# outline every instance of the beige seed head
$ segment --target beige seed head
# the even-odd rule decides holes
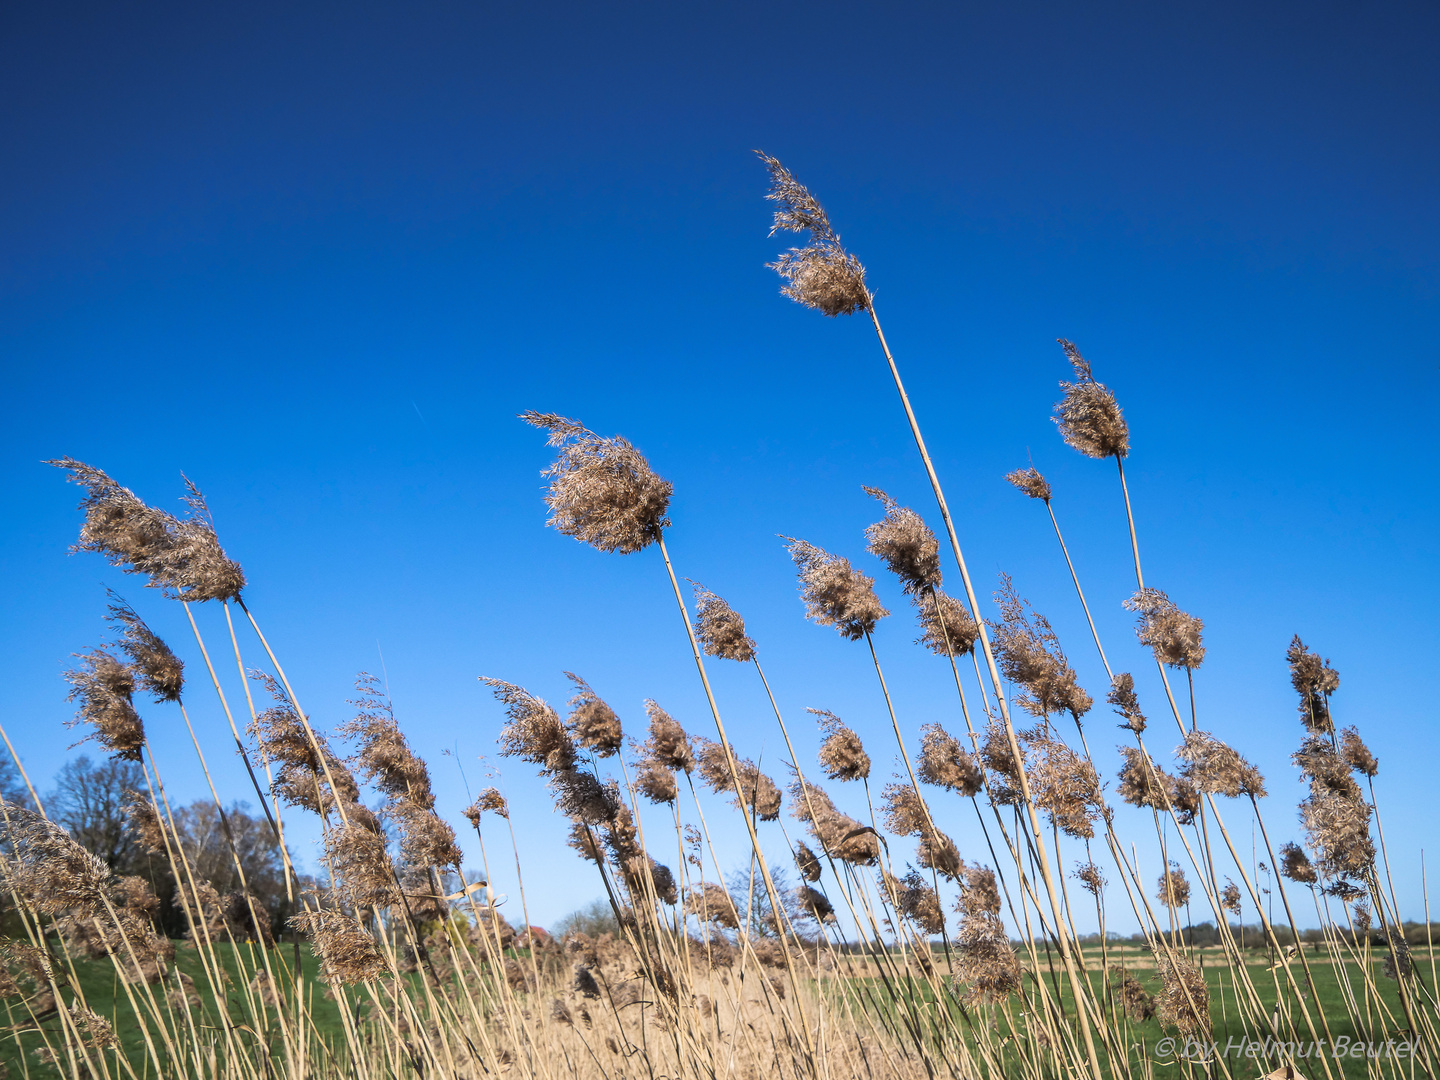
[[[819,880],[822,874],[822,866],[819,859],[811,849],[802,842],[798,842],[795,851],[795,861],[803,880],[807,882],[814,882]]]
[[[1080,882],[1083,888],[1093,896],[1099,898],[1107,882],[1102,869],[1096,864],[1091,862],[1077,864],[1072,876]]]
[[[886,564],[889,570],[899,578],[905,594],[917,594],[939,586],[942,580],[938,541],[919,514],[909,508],[899,506],[894,499],[878,488],[864,487],[864,491],[882,504],[885,512],[884,518],[866,528],[867,550]]]
[[[797,567],[801,594],[806,606],[808,618],[821,625],[834,627],[848,640],[858,640],[870,633],[879,619],[889,614],[874,592],[874,579],[853,568],[848,559],[831,554],[803,540],[786,537],[788,549]]]
[[[167,590],[167,594],[186,601],[237,600],[246,582],[242,569],[221,549],[205,501],[198,489],[186,478],[188,517],[181,519],[151,507],[99,469],[67,457],[46,462],[70,472],[70,480],[88,490],[80,505],[87,515],[78,542],[71,550],[100,552],[114,566],[149,577],[149,585]]]
[[[1159,1016],[1163,1024],[1190,1035],[1210,1035],[1212,1028],[1209,1006],[1210,991],[1202,973],[1190,961],[1167,950],[1163,950],[1156,953],[1156,962],[1162,986],[1157,1002]]]
[[[947,658],[959,658],[972,651],[979,636],[979,627],[963,603],[938,589],[933,589],[913,597],[913,601],[922,633],[916,642],[937,655]]]
[[[1001,587],[995,594],[1002,613],[1002,622],[988,622],[992,629],[992,643],[1003,674],[1024,689],[1014,700],[1026,711],[1041,719],[1058,712],[1068,712],[1078,721],[1094,705],[1091,696],[1080,687],[1051,624],[1019,597],[1009,576],[1000,574]]]
[[[697,612],[695,624],[696,637],[707,655],[743,662],[752,661],[755,656],[755,642],[746,635],[743,618],[723,599],[698,583],[692,582]]]
[[[1357,729],[1352,726],[1344,729],[1341,733],[1341,755],[1352,770],[1372,779],[1378,772],[1378,760],[1371,752],[1360,737]]]
[[[96,649],[87,654],[77,654],[82,665],[67,672],[65,677],[72,687],[69,699],[78,702],[77,714],[71,724],[88,724],[94,729],[87,738],[92,738],[119,760],[141,761],[145,742],[143,724],[133,704],[132,695],[135,688],[135,677],[131,668],[103,649]]]
[[[653,700],[647,699],[643,704],[649,720],[649,738],[643,748],[646,754],[668,769],[690,773],[695,769],[696,761],[689,739],[681,725]]]
[[[1041,500],[1048,503],[1052,496],[1052,490],[1050,485],[1034,466],[1015,470],[1005,475],[1005,479],[1028,497]]]
[[[1065,442],[1085,455],[1098,459],[1127,456],[1129,448],[1128,426],[1113,393],[1104,385],[1094,380],[1091,368],[1072,343],[1064,339],[1058,339],[1075,372],[1075,383],[1062,381],[1060,385],[1064,393],[1061,401],[1056,404],[1053,418]]]
[[[137,682],[153,695],[156,701],[179,701],[183,687],[183,663],[160,637],[154,633],[132,608],[112,590],[107,590],[110,600],[108,620],[123,628],[119,646],[129,658],[131,669]]]
[[[1300,846],[1292,842],[1286,842],[1280,849],[1281,860],[1279,871],[1285,877],[1298,883],[1307,884],[1315,884],[1318,880],[1318,876],[1308,856]]]
[[[1329,662],[1307,648],[1296,634],[1286,652],[1290,669],[1292,685],[1300,696],[1299,710],[1302,721],[1311,733],[1328,734],[1334,730],[1328,703],[1329,698],[1339,687],[1339,676]]]
[[[373,937],[365,930],[356,916],[340,910],[304,911],[289,920],[289,925],[298,932],[309,936],[322,964],[322,977],[326,982],[351,984],[371,981],[386,974],[388,966]]]
[[[1183,870],[1177,865],[1172,863],[1170,867],[1163,872],[1159,880],[1157,897],[1162,904],[1171,909],[1183,907],[1188,903],[1190,895],[1190,886]]]
[[[519,419],[549,432],[548,445],[559,448],[555,462],[541,473],[551,481],[545,500],[552,513],[548,523],[560,531],[602,551],[626,554],[639,551],[658,540],[674,486],[653,472],[645,458],[625,438],[602,438],[576,422],[557,415],[526,410]]]
[[[572,709],[569,719],[569,724],[580,744],[602,758],[611,756],[620,748],[622,741],[621,723],[614,710],[597,695],[585,680],[570,672],[564,674],[576,685],[576,692],[569,702]]]
[[[1128,673],[1118,673],[1113,676],[1111,688],[1107,695],[1107,701],[1125,721],[1121,726],[1130,730],[1136,734],[1142,734],[1147,726],[1147,720],[1140,708],[1134,688],[1134,677]]]
[[[826,733],[817,755],[826,776],[831,780],[850,781],[867,779],[870,772],[871,762],[858,735],[837,716],[826,710],[808,708],[807,711],[819,717],[820,728]]]
[[[922,726],[922,746],[917,773],[922,782],[946,788],[966,797],[972,797],[980,791],[983,785],[983,773],[973,756],[953,737],[936,723]]]
[[[1201,665],[1206,654],[1202,641],[1203,621],[1179,609],[1162,590],[1147,587],[1138,591],[1123,604],[1127,609],[1138,613],[1136,632],[1140,643],[1151,648],[1157,660],[1169,666],[1193,671]]]
[[[550,773],[572,769],[576,758],[575,747],[565,726],[553,708],[518,685],[488,677],[480,677],[480,681],[490,687],[498,701],[505,705],[509,722],[502,730],[499,741],[502,756],[514,756],[540,766],[543,772]]]
[[[1176,751],[1177,757],[1183,762],[1181,774],[1195,785],[1200,792],[1234,798],[1242,795],[1254,798],[1265,797],[1264,778],[1257,768],[1244,759],[1240,754],[1208,732],[1192,731],[1186,735],[1184,743]]]
[[[810,232],[812,241],[804,248],[792,248],[767,266],[776,270],[784,281],[781,294],[830,317],[870,309],[870,295],[864,282],[865,270],[857,259],[845,251],[825,212],[813,195],[776,159],[757,151],[770,173],[771,187],[766,198],[777,204],[771,235],[779,231]]]

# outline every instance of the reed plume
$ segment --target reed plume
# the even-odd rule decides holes
[[[767,265],[783,278],[782,294],[828,316],[847,315],[870,308],[870,295],[865,285],[865,271],[858,259],[846,252],[825,211],[811,193],[776,158],[757,152],[770,174],[771,186],[766,198],[777,204],[770,236],[782,231],[810,233],[810,242],[803,247],[792,248]]]
[[[822,874],[822,866],[818,858],[810,848],[802,842],[798,842],[794,851],[796,865],[804,882],[814,882],[819,880]]]
[[[1207,1036],[1211,1033],[1212,1025],[1209,1009],[1209,989],[1201,972],[1189,960],[1166,951],[1157,952],[1156,961],[1162,985],[1161,993],[1157,996],[1157,1010],[1162,1024],[1172,1027],[1185,1034],[1201,1034]]]
[[[1234,798],[1242,795],[1260,799],[1266,794],[1264,778],[1258,769],[1247,761],[1235,750],[1208,732],[1194,731],[1187,733],[1184,742],[1175,753],[1182,762],[1181,775],[1192,783],[1203,793]]]
[[[1157,660],[1165,665],[1192,671],[1199,668],[1204,659],[1205,649],[1202,643],[1203,621],[1179,609],[1162,590],[1147,587],[1139,590],[1123,603],[1127,609],[1138,613],[1136,633],[1141,644],[1151,648]]]
[[[1329,707],[1329,697],[1339,688],[1339,676],[1329,662],[1305,646],[1296,634],[1286,652],[1290,669],[1292,685],[1300,696],[1299,712],[1306,729],[1314,733],[1329,734],[1334,730]]]
[[[966,797],[972,797],[980,791],[983,785],[983,772],[971,754],[938,724],[930,723],[922,727],[922,739],[917,776],[923,782],[945,788]]]
[[[1164,905],[1172,910],[1184,907],[1189,901],[1191,888],[1182,868],[1172,863],[1161,875],[1158,885],[1157,898]]]
[[[68,699],[78,702],[77,714],[70,725],[88,724],[94,729],[87,739],[92,738],[117,759],[140,762],[145,741],[143,724],[132,699],[136,684],[133,670],[104,649],[96,649],[86,654],[77,654],[81,666],[67,671],[65,678],[72,688]]]
[[[819,717],[819,724],[825,735],[817,755],[824,773],[828,779],[844,781],[863,780],[870,775],[871,761],[858,735],[833,713],[826,710],[810,708],[806,710]]]
[[[1378,774],[1378,760],[1364,743],[1355,727],[1351,726],[1341,730],[1341,755],[1352,770],[1373,779]]]
[[[508,802],[499,790],[492,786],[483,789],[474,802],[462,812],[475,828],[479,828],[481,816],[484,812],[493,812],[505,819],[509,818]]]
[[[859,640],[871,632],[880,618],[889,615],[874,592],[874,579],[855,569],[846,558],[832,554],[803,540],[786,537],[788,549],[797,567],[801,594],[806,605],[807,617],[821,626],[832,626],[847,640]]]
[[[1130,673],[1116,673],[1112,678],[1112,684],[1106,700],[1125,721],[1121,726],[1130,730],[1138,735],[1143,733],[1147,725],[1147,719],[1141,710],[1134,688],[1134,679]]]
[[[987,621],[992,630],[992,639],[997,661],[1006,677],[1023,687],[1023,692],[1014,696],[1014,702],[1041,720],[1056,712],[1069,712],[1077,722],[1091,709],[1094,699],[1077,684],[1077,676],[1069,664],[1056,634],[1046,618],[1030,609],[1028,603],[1019,598],[1008,575],[1000,574],[1001,586],[995,595],[1002,614],[1001,622]]]
[[[864,487],[864,491],[881,503],[884,510],[884,518],[866,528],[867,550],[886,564],[887,568],[899,578],[904,592],[908,595],[917,595],[942,583],[938,541],[919,514],[907,507],[901,507],[886,493],[878,488]]]
[[[374,939],[364,928],[357,916],[337,910],[313,910],[291,917],[290,924],[295,930],[308,936],[321,960],[321,978],[327,982],[350,984],[374,980],[386,974],[388,966]]]
[[[621,747],[623,736],[620,720],[612,708],[602,700],[582,678],[570,672],[565,672],[566,677],[576,686],[576,693],[569,701],[572,711],[568,719],[569,725],[580,745],[591,751],[601,758],[612,756]]]
[[[1113,393],[1104,385],[1094,379],[1090,365],[1070,341],[1057,339],[1074,370],[1075,381],[1059,383],[1064,393],[1061,401],[1055,405],[1054,419],[1065,442],[1086,456],[1098,459],[1127,457],[1129,446],[1128,426]]]
[[[157,702],[179,701],[184,686],[183,663],[160,637],[156,635],[132,608],[112,590],[107,590],[110,600],[108,620],[123,628],[118,646],[129,658],[131,671],[137,683],[153,696]]]
[[[697,583],[692,582],[696,607],[695,634],[706,655],[747,663],[755,658],[755,642],[746,635],[744,620],[725,600]]]
[[[1004,478],[1021,492],[1029,497],[1048,503],[1052,497],[1052,490],[1050,485],[1034,466],[1022,469],[1018,469],[1006,474]]]
[[[1094,835],[1093,822],[1101,816],[1104,804],[1099,780],[1094,765],[1059,739],[1042,729],[1028,734],[1025,741],[1026,765],[1034,805],[1048,814],[1053,825],[1069,836],[1079,839],[1091,839]]]
[[[572,419],[531,410],[519,414],[522,421],[549,432],[547,444],[559,449],[556,460],[540,474],[550,480],[545,500],[552,514],[546,524],[601,551],[626,554],[640,551],[658,539],[674,487],[654,472],[643,456],[623,437],[602,438]]]
[[[854,865],[873,865],[879,857],[880,846],[874,830],[838,810],[822,788],[798,778],[792,783],[791,790],[794,816],[809,826],[810,832],[829,856]]]
[[[246,581],[240,565],[227,557],[220,545],[201,492],[186,478],[187,495],[182,500],[191,512],[183,519],[149,506],[98,468],[67,457],[45,462],[68,471],[70,480],[88,491],[80,506],[86,515],[79,539],[71,550],[97,552],[125,572],[147,576],[149,586],[166,590],[168,595],[188,601],[238,600]]]
[[[948,658],[958,658],[972,652],[979,635],[979,627],[963,603],[936,587],[914,597],[913,601],[922,633],[916,642],[937,655]]]
[[[737,808],[750,807],[762,821],[772,821],[778,818],[782,804],[782,794],[771,778],[760,771],[753,761],[735,755],[731,748],[740,787],[734,800]],[[698,736],[693,740],[698,749],[696,757],[700,774],[707,787],[718,793],[735,791],[724,749],[719,743]]]
[[[647,755],[665,768],[690,774],[696,768],[696,760],[689,739],[682,726],[654,701],[647,699],[643,704],[649,720],[649,736],[643,748]]]
[[[969,986],[964,997],[967,1004],[1002,1002],[1021,988],[1022,970],[999,915],[1001,903],[994,872],[987,867],[966,865],[961,872],[962,885],[957,903],[961,919],[956,941],[959,958],[957,978]]]

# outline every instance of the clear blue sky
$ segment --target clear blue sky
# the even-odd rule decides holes
[[[814,748],[803,707],[832,708],[861,731],[884,773],[894,751],[864,650],[805,622],[778,533],[798,535],[877,567],[861,552],[870,483],[935,516],[874,338],[860,320],[827,320],[778,297],[758,147],[778,156],[815,190],[862,261],[927,432],[980,588],[1003,569],[1056,625],[1091,690],[1104,686],[1044,514],[999,479],[1030,456],[1047,476],[1108,644],[1158,714],[1158,690],[1119,603],[1132,586],[1114,470],[1065,449],[1047,416],[1066,368],[1054,338],[1073,338],[1122,400],[1133,428],[1132,484],[1150,579],[1206,621],[1209,657],[1197,680],[1203,721],[1263,765],[1276,841],[1296,836],[1293,805],[1302,793],[1286,758],[1300,737],[1283,652],[1296,631],[1341,670],[1337,716],[1360,727],[1381,761],[1380,805],[1408,914],[1417,918],[1436,760],[1436,542],[1437,253],[1440,249],[1440,13],[1432,4],[492,5],[354,4],[9,5],[0,17],[0,349],[7,377],[0,457],[9,524],[0,536],[8,665],[0,712],[32,769],[47,778],[67,755],[64,667],[102,635],[103,585],[117,586],[191,660],[191,702],[230,793],[242,782],[180,609],[90,556],[69,557],[79,493],[39,460],[67,453],[105,468],[148,500],[174,508],[182,469],[207,492],[225,545],[249,572],[249,597],[317,724],[340,722],[354,671],[384,667],[402,723],[435,771],[442,807],[452,818],[483,779],[502,717],[475,677],[498,675],[562,703],[564,668],[582,673],[640,734],[642,697],[655,696],[695,732],[709,724],[658,559],[601,556],[543,528],[541,438],[512,418],[524,407],[560,412],[633,440],[676,485],[671,542],[678,570],[725,594],[748,618],[783,706]],[[535,921],[547,922],[597,895],[528,767],[506,762]],[[896,612],[877,636],[906,726],[956,721],[945,669],[918,651],[898,590],[881,580]],[[741,751],[779,768],[780,744],[751,671],[728,667],[716,679]],[[171,709],[146,712],[173,791],[204,793]],[[968,857],[984,855],[966,816],[947,821]],[[1112,770],[1108,717],[1096,712],[1091,743]]]

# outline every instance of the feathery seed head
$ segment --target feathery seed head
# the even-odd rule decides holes
[[[1177,756],[1183,763],[1181,774],[1195,785],[1200,792],[1221,795],[1232,798],[1244,795],[1253,798],[1265,797],[1264,778],[1257,768],[1245,760],[1238,752],[1207,732],[1193,731],[1185,736],[1184,742],[1176,751]]]
[[[746,635],[743,618],[722,598],[697,583],[692,582],[697,612],[695,624],[696,637],[707,655],[743,662],[753,661],[756,652],[754,641]]]
[[[0,816],[0,844],[8,851],[0,864],[5,886],[24,902],[43,914],[57,914],[68,910],[81,919],[104,914],[104,899],[111,874],[105,863],[82,847],[62,828],[39,813],[6,803]]]
[[[1083,454],[1098,459],[1127,456],[1129,448],[1128,426],[1114,395],[1107,387],[1094,379],[1091,368],[1072,343],[1064,339],[1058,339],[1075,372],[1075,383],[1062,381],[1060,385],[1064,393],[1061,401],[1056,404],[1053,418],[1065,442]]]
[[[885,785],[882,794],[882,812],[887,830],[897,835],[920,835],[928,831],[929,821],[925,806],[915,789],[908,784],[893,782]]]
[[[911,869],[904,877],[898,879],[888,875],[885,883],[893,890],[902,916],[910,921],[927,936],[939,935],[944,929],[944,915],[939,896],[917,871]]]
[[[1140,643],[1152,649],[1157,660],[1171,667],[1196,670],[1203,661],[1206,652],[1202,642],[1203,621],[1181,610],[1159,589],[1145,587],[1123,603],[1125,608],[1138,613],[1136,632]]]
[[[95,730],[86,738],[93,738],[115,757],[122,760],[141,761],[145,740],[143,724],[131,700],[136,681],[131,668],[103,649],[96,649],[87,654],[77,654],[82,666],[66,672],[65,677],[72,687],[69,700],[78,701],[77,713],[70,725],[89,723]]]
[[[1352,770],[1372,779],[1378,772],[1378,759],[1372,754],[1359,735],[1357,728],[1350,726],[1341,731],[1341,755]]]
[[[681,725],[653,700],[647,699],[643,704],[649,720],[649,738],[644,746],[645,752],[658,763],[673,771],[684,771],[687,775],[695,769],[696,761],[689,739]]]
[[[992,643],[1003,674],[1024,688],[1014,701],[1031,714],[1042,719],[1056,712],[1068,712],[1078,721],[1094,705],[1091,696],[1078,686],[1076,674],[1070,666],[1051,624],[1017,595],[1010,576],[1001,573],[1001,586],[995,595],[1002,614],[1002,622],[986,621],[993,629]]]
[[[162,639],[151,630],[132,608],[112,590],[107,590],[110,600],[108,620],[123,627],[119,646],[129,658],[131,670],[137,682],[153,695],[157,702],[179,700],[183,686],[183,663]]]
[[[940,585],[942,580],[938,540],[919,514],[907,507],[901,507],[887,494],[878,488],[864,487],[864,491],[879,501],[885,509],[884,518],[866,528],[867,550],[885,563],[900,580],[905,594],[917,594]]]
[[[830,857],[855,865],[872,865],[879,859],[880,845],[874,830],[838,810],[824,790],[809,782],[798,779],[792,783],[791,790],[794,816],[807,824],[813,836]]]
[[[1221,893],[1220,900],[1221,908],[1236,915],[1241,915],[1241,903],[1242,899],[1240,889],[1233,882],[1227,879],[1227,884]]]
[[[1279,872],[1285,877],[1298,883],[1314,885],[1318,880],[1318,875],[1308,856],[1300,846],[1292,842],[1286,842],[1280,849],[1281,861]]]
[[[1094,765],[1071,749],[1068,745],[1041,730],[1027,737],[1027,771],[1035,807],[1045,811],[1054,825],[1069,836],[1079,839],[1088,839],[1094,836],[1093,822],[1099,818],[1103,807],[1100,784]]]
[[[740,925],[740,917],[733,901],[725,889],[715,883],[705,882],[691,888],[684,905],[684,913],[698,916],[704,921],[711,922],[732,929],[738,929]]]
[[[572,708],[569,724],[580,744],[602,758],[611,756],[620,748],[622,741],[621,723],[614,710],[597,695],[585,680],[570,672],[565,672],[566,677],[576,685],[576,694],[568,701]]]
[[[801,594],[807,609],[807,617],[821,625],[835,627],[842,636],[850,640],[859,640],[872,631],[879,619],[889,614],[874,592],[874,579],[853,568],[848,559],[831,554],[803,540],[786,537],[788,549],[797,567]]]
[[[798,842],[795,851],[795,860],[803,881],[814,882],[819,880],[822,874],[822,866],[819,859],[811,849],[802,842]]]
[[[87,513],[78,542],[70,550],[98,552],[127,573],[139,573],[149,578],[149,586],[169,590],[168,595],[188,601],[237,600],[246,582],[240,566],[226,557],[219,543],[204,500],[198,489],[186,478],[187,494],[184,499],[191,512],[184,520],[149,506],[100,470],[68,457],[45,462],[70,472],[70,480],[84,487],[88,494],[79,506]]]
[[[469,819],[474,827],[478,828],[482,812],[493,812],[504,818],[508,819],[509,815],[507,799],[494,786],[483,789],[477,799],[464,811],[464,815]]]
[[[963,603],[936,588],[917,595],[913,599],[922,633],[916,642],[937,655],[947,658],[958,658],[972,651],[979,635],[979,627]]]
[[[1005,475],[1005,479],[1028,497],[1041,500],[1048,503],[1052,496],[1052,490],[1050,485],[1034,466],[1015,470]]]
[[[1164,950],[1156,953],[1156,962],[1163,988],[1157,1000],[1159,1017],[1164,1025],[1178,1029],[1181,1033],[1209,1035],[1212,1029],[1209,1007],[1209,989],[1201,971],[1188,960]]]
[[[983,785],[983,773],[973,756],[953,737],[937,724],[932,723],[922,726],[922,746],[917,773],[919,779],[923,782],[946,788],[967,797],[975,796]]]
[[[1134,688],[1134,677],[1128,673],[1120,673],[1113,676],[1111,688],[1107,695],[1107,702],[1113,706],[1116,712],[1125,719],[1125,723],[1119,726],[1127,728],[1138,735],[1143,733],[1147,724],[1147,720],[1140,708]]]
[[[1157,1004],[1153,996],[1146,991],[1140,981],[1119,965],[1112,965],[1109,969],[1107,977],[1111,985],[1115,987],[1116,995],[1129,1019],[1134,1023],[1142,1023],[1154,1017],[1157,1010]]]
[[[741,788],[734,802],[737,808],[750,806],[763,821],[773,821],[778,817],[782,802],[781,792],[771,778],[762,773],[752,761],[734,756],[733,747],[730,751]],[[725,750],[719,743],[697,736],[694,741],[698,749],[697,755],[699,772],[705,785],[717,793],[735,791]]]
[[[948,880],[955,880],[965,866],[956,845],[952,838],[937,829],[928,829],[921,834],[917,854],[917,860],[922,867],[933,870]]]
[[[350,984],[374,980],[387,973],[387,964],[374,939],[363,927],[356,916],[339,910],[304,911],[289,920],[289,925],[298,932],[308,935],[321,960],[323,979],[328,982]]]
[[[1190,824],[1200,809],[1199,792],[1188,779],[1170,776],[1141,749],[1134,747],[1118,747],[1124,761],[1120,771],[1117,792],[1127,804],[1162,811],[1174,809],[1181,824]]]
[[[555,462],[541,473],[551,481],[545,500],[552,514],[547,524],[604,552],[634,553],[658,540],[674,486],[653,472],[644,456],[622,437],[602,438],[571,419],[532,411],[521,413],[519,419],[549,432],[548,445],[559,448]]]
[[[553,708],[518,685],[488,677],[480,677],[480,681],[490,687],[498,701],[505,705],[509,722],[502,730],[499,741],[502,756],[514,756],[540,766],[543,773],[563,772],[572,768],[576,758],[575,747],[565,726]]]
[[[823,923],[837,921],[833,906],[825,895],[812,887],[808,886],[801,886],[795,890],[795,901],[799,908],[818,922]]]
[[[1299,711],[1306,727],[1311,733],[1328,734],[1334,730],[1328,703],[1329,697],[1339,688],[1339,676],[1329,662],[1307,648],[1296,634],[1287,650],[1287,659],[1290,668],[1292,685],[1300,696]]]
[[[1102,869],[1096,864],[1091,862],[1077,864],[1072,876],[1078,880],[1086,891],[1098,898],[1101,894],[1107,882]]]
[[[1190,895],[1190,886],[1182,868],[1173,863],[1162,874],[1159,880],[1157,896],[1161,903],[1173,910],[1187,905]]]
[[[810,243],[802,248],[791,248],[767,266],[776,270],[784,281],[781,294],[828,316],[846,315],[870,308],[870,295],[864,283],[865,270],[856,258],[845,251],[825,212],[813,195],[776,159],[757,151],[770,173],[771,189],[765,198],[777,204],[771,235],[779,231],[810,232]]]
[[[819,717],[820,727],[826,734],[817,755],[826,776],[833,780],[849,781],[867,779],[870,772],[871,762],[858,735],[837,716],[826,710],[810,708],[806,710]]]
[[[960,894],[956,906],[962,917],[956,941],[959,958],[959,979],[970,986],[965,996],[968,1003],[1001,1002],[1019,989],[1022,982],[1022,971],[999,916],[1001,902],[995,874],[988,867],[967,865],[962,868]]]
[[[636,777],[636,788],[653,804],[673,804],[677,798],[678,790],[674,774],[671,770],[656,762],[647,760],[641,764]]]

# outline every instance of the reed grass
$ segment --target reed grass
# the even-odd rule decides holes
[[[572,823],[573,857],[588,861],[610,909],[613,931],[551,938],[531,931],[517,828],[504,794],[489,787],[461,815],[479,838],[483,878],[467,881],[455,833],[379,687],[362,680],[354,722],[318,732],[244,597],[245,575],[221,547],[202,496],[188,481],[184,517],[151,507],[97,468],[66,458],[55,462],[86,490],[78,549],[100,554],[182,604],[204,672],[281,853],[294,916],[276,939],[255,903],[184,694],[183,664],[128,605],[110,608],[125,629],[120,651],[91,650],[71,676],[81,725],[111,754],[141,763],[145,789],[129,792],[132,828],[172,872],[190,931],[179,943],[157,936],[145,891],[117,878],[48,819],[11,736],[0,728],[29,796],[0,806],[0,862],[9,908],[0,975],[7,1025],[0,1058],[10,1075],[215,1080],[457,1078],[975,1077],[1024,1079],[1252,1076],[1432,1077],[1437,1048],[1436,962],[1425,893],[1426,938],[1407,943],[1379,813],[1375,761],[1352,728],[1338,733],[1330,710],[1339,677],[1297,640],[1286,660],[1300,697],[1296,760],[1309,782],[1304,847],[1272,843],[1263,776],[1202,728],[1194,681],[1204,659],[1203,623],[1144,582],[1136,504],[1124,473],[1129,434],[1118,400],[1069,341],[1060,342],[1074,372],[1055,411],[1063,440],[1087,457],[1115,459],[1134,575],[1138,642],[1151,649],[1183,747],[1168,769],[1145,747],[1146,720],[1130,674],[1113,669],[1045,479],[1031,467],[1006,478],[1042,504],[1110,685],[1104,691],[1133,743],[1119,760],[1095,756],[1085,730],[1096,699],[1081,687],[1049,622],[1003,580],[995,607],[981,603],[954,520],[859,263],[808,189],[768,156],[777,229],[808,235],[776,263],[785,295],[830,317],[867,312],[939,511],[950,562],[921,515],[871,488],[886,516],[856,540],[895,574],[918,619],[922,646],[950,666],[963,734],[908,724],[897,708],[872,631],[889,613],[850,559],[791,539],[808,617],[865,646],[906,772],[871,800],[871,756],[839,717],[819,709],[826,738],[817,763],[804,762],[740,613],[701,585],[687,601],[669,547],[672,488],[633,444],[550,413],[523,413],[556,450],[546,497],[552,526],[601,552],[659,559],[709,711],[714,740],[687,731],[650,701],[648,741],[626,740],[622,718],[577,674],[568,718],[521,686],[485,677],[507,715],[500,752],[531,769]],[[185,848],[135,700],[142,687],[181,713],[242,885],[221,898]],[[788,754],[778,784],[730,740],[706,660],[754,665]],[[514,859],[522,926],[511,926],[487,881],[497,834]],[[302,815],[319,823],[322,866],[307,878],[285,848],[286,823]],[[1249,1058],[1211,1052],[1166,1059],[1154,1049],[1163,1033],[1207,1043],[1245,1037],[1263,1047]],[[1221,809],[1253,828],[1285,920],[1271,921],[1257,864],[1239,851]],[[1404,1046],[1409,1053],[1355,1059],[1297,1054],[1295,1046],[1342,1038]],[[751,851],[740,896],[727,893],[717,838],[744,835]],[[984,850],[964,856],[941,826],[973,812]],[[766,850],[778,832],[801,884],[788,893]],[[1296,889],[1310,892],[1320,940],[1302,947]],[[1108,939],[1115,904],[1140,927],[1138,949]],[[227,648],[245,691],[240,716],[216,669]],[[1153,829],[1162,860],[1152,866],[1120,828]],[[730,802],[707,820],[691,773]],[[1214,918],[1216,944],[1194,943],[1192,906]],[[1121,817],[1101,781],[1120,770],[1119,799],[1149,812]],[[1259,938],[1231,924],[1246,898],[1259,915]],[[197,607],[220,607],[225,633],[207,639]],[[1079,933],[1092,900],[1100,937]],[[944,573],[960,575],[959,596],[943,592]],[[1169,683],[1184,670],[1187,709]]]

